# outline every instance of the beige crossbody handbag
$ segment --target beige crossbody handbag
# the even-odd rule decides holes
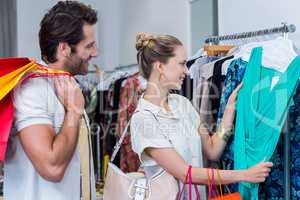
[[[108,165],[104,188],[104,200],[176,200],[179,189],[178,182],[174,177],[164,170],[156,174],[150,178],[146,178],[146,176],[142,173],[129,173],[127,174],[122,171],[117,166],[112,163],[114,159],[119,150],[127,132],[130,122],[129,121],[121,135],[121,137],[117,144],[115,145],[113,154]]]

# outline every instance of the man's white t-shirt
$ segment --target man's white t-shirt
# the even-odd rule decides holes
[[[59,182],[55,183],[46,180],[40,176],[25,153],[16,134],[22,129],[29,126],[37,124],[48,124],[52,125],[57,133],[59,132],[64,120],[65,111],[63,106],[59,101],[55,93],[53,82],[50,78],[33,78],[25,82],[20,86],[14,90],[15,124],[14,123],[16,131],[12,131],[13,136],[13,141],[15,148],[15,152],[11,159],[9,159],[5,162],[4,171],[4,200],[80,200],[80,158],[78,148],[75,152],[65,172],[63,179]]]

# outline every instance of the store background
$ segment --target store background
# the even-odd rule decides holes
[[[300,1],[290,0],[267,0],[263,1],[259,0],[244,1],[236,0],[81,0],[81,2],[92,5],[92,7],[98,10],[99,16],[99,22],[97,25],[97,41],[100,52],[100,56],[92,62],[99,64],[105,71],[112,71],[121,66],[125,66],[136,63],[135,36],[138,32],[148,32],[158,34],[170,34],[176,36],[185,44],[189,56],[191,56],[203,46],[205,38],[211,35],[219,35],[236,33],[249,31],[253,31],[280,26],[282,22],[286,22],[290,24],[295,24],[297,28],[296,32],[289,35],[297,47],[300,48],[300,14],[298,10],[300,6]],[[38,42],[38,36],[39,24],[45,12],[57,2],[57,0],[0,0],[0,57],[10,57],[14,56],[40,59],[40,54]]]
[[[297,11],[300,6],[300,2],[293,0],[267,0],[263,1],[257,0],[246,1],[232,0],[124,0],[82,0],[84,3],[92,5],[99,13],[99,22],[97,26],[98,45],[100,49],[100,56],[93,62],[101,65],[106,70],[111,71],[118,67],[136,63],[134,43],[136,33],[141,31],[159,34],[172,34],[179,38],[185,45],[189,56],[195,53],[203,44],[204,39],[209,35],[224,34],[249,31],[280,26],[282,22],[292,23],[300,28],[300,13]],[[0,57],[9,56],[22,56],[31,57],[39,59],[38,35],[39,23],[46,10],[56,3],[58,0],[1,0],[0,29]],[[290,38],[293,39],[298,47],[300,44],[300,34],[297,29],[296,33],[291,34]]]

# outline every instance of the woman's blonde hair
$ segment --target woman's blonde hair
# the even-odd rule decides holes
[[[150,75],[152,71],[152,65],[155,61],[159,61],[165,64],[168,62],[169,58],[173,57],[175,55],[174,51],[177,46],[182,46],[182,44],[176,37],[168,35],[160,35],[155,37],[155,36],[148,33],[138,33],[136,37],[136,48],[138,52],[137,53],[137,60],[140,68],[140,72],[143,77],[147,79],[149,79]]]

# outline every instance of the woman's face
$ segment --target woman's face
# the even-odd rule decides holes
[[[188,72],[188,70],[186,66],[187,59],[185,50],[183,46],[177,46],[174,51],[175,56],[170,58],[169,59],[167,64],[163,64],[162,67],[163,72],[162,74],[161,83],[164,85],[162,86],[166,88],[169,90],[175,89],[176,90],[180,90],[182,86],[183,82],[184,79]]]

